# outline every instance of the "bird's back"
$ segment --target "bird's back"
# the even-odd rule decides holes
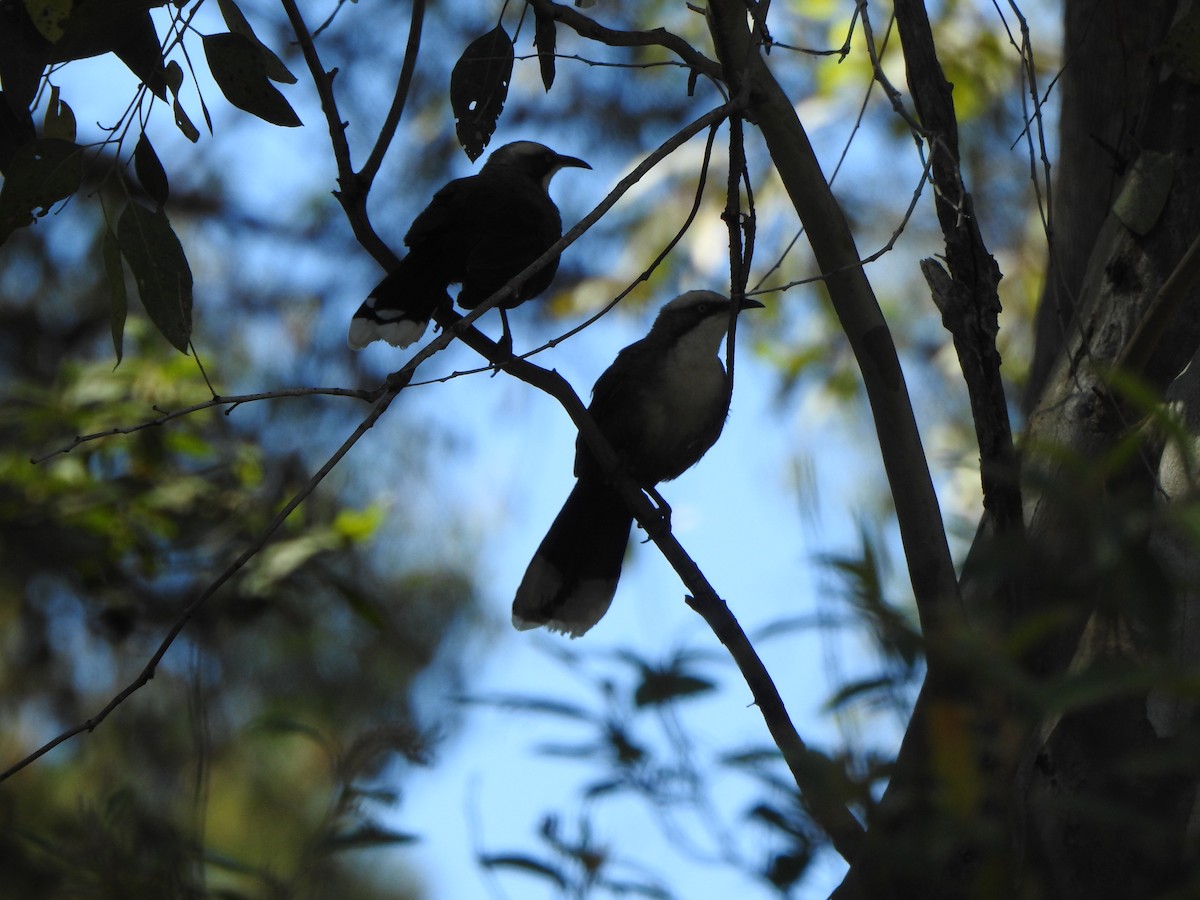
[[[464,308],[474,308],[533,262],[561,236],[561,215],[540,184],[530,179],[499,177],[485,172],[450,182],[436,194],[428,207],[417,217],[404,240],[414,255],[446,275],[448,283],[462,283],[457,303]],[[505,306],[512,306],[548,287],[558,265],[556,260],[531,277]]]

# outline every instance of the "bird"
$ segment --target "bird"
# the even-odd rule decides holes
[[[589,411],[599,429],[616,452],[623,472],[657,498],[654,485],[677,477],[698,462],[721,435],[731,402],[731,383],[717,353],[726,334],[733,301],[717,292],[693,289],[664,305],[646,336],[622,350],[595,383]],[[514,598],[511,621],[519,631],[542,626],[578,638],[596,624],[609,608],[615,594],[634,517],[581,436],[577,439],[574,471],[577,481],[529,564]],[[761,308],[764,304],[752,299],[741,299],[739,309]]]
[[[409,252],[374,289],[352,317],[347,344],[357,351],[377,339],[404,348],[420,338],[438,306],[449,302],[448,285],[462,284],[456,300],[463,309],[474,309],[549,249],[562,235],[561,215],[549,195],[550,180],[564,167],[591,168],[584,160],[560,154],[539,143],[522,140],[504,145],[493,152],[478,174],[451,181],[435,193],[427,208],[416,217],[404,239]],[[501,307],[512,308],[547,289],[559,265],[556,259],[531,276]]]

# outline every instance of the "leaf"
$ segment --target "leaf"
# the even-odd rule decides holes
[[[488,855],[479,857],[478,861],[481,866],[488,869],[505,868],[515,869],[540,876],[553,881],[563,890],[567,887],[568,881],[564,874],[556,867],[536,860],[530,857],[514,855]]]
[[[477,697],[463,697],[462,702],[488,705],[518,711],[558,716],[579,721],[592,722],[596,717],[582,707],[560,701],[529,696],[502,694],[495,694]]]
[[[59,41],[65,33],[67,21],[70,17],[74,4],[74,0],[24,0],[24,5],[31,21],[39,33],[52,43]]]
[[[541,7],[535,7],[535,34],[533,43],[538,53],[539,67],[545,90],[549,91],[555,78],[556,21],[554,17],[542,11]]]
[[[329,836],[322,843],[322,849],[326,852],[336,852],[344,850],[398,845],[414,843],[418,840],[416,835],[389,830],[373,824],[369,824],[355,830]]]
[[[111,295],[110,315],[112,336],[118,366],[123,359],[123,336],[128,304],[124,271],[117,237],[110,228],[106,228],[102,247],[104,267]]]
[[[149,317],[160,332],[175,348],[186,354],[192,327],[192,274],[182,247],[164,212],[151,210],[131,201],[119,217],[117,234],[119,247],[134,276],[141,301]]]
[[[250,39],[257,45],[262,56],[267,76],[270,80],[291,84],[297,83],[297,79],[275,53],[260,40],[234,0],[218,0],[218,5],[225,21],[231,32],[241,34]]]
[[[114,48],[112,52],[160,99],[166,100],[166,81],[161,46],[151,14],[147,9],[144,13],[127,15],[121,23],[123,38]],[[103,5],[93,3],[92,10]]]
[[[60,99],[58,86],[53,86],[44,119],[43,130],[45,137],[74,142],[76,135],[76,120],[73,112],[68,104]]]
[[[183,109],[177,97],[173,101],[173,110],[175,123],[182,133],[193,143],[198,142],[200,134],[198,130],[187,115]]]
[[[19,147],[14,154],[0,192],[0,245],[17,229],[28,226],[37,217],[44,216],[55,203],[73,194],[79,187],[83,174],[83,149],[73,142],[54,138],[40,138]]]
[[[287,127],[301,126],[302,122],[284,97],[268,80],[266,67],[258,43],[242,34],[230,32],[203,36],[203,47],[213,77],[221,91],[231,104],[272,124]]]
[[[169,182],[164,169],[148,138],[143,131],[134,150],[135,173],[140,184],[161,209],[169,197]]]
[[[488,144],[495,129],[506,99],[514,62],[514,48],[510,38],[500,25],[490,32],[474,40],[466,49],[455,65],[451,76],[450,95],[452,108],[456,119],[456,132],[460,143],[471,160],[477,159]]]
[[[172,60],[167,64],[164,74],[164,80],[173,95],[177,95],[182,84],[183,76],[182,69],[178,62]]]
[[[662,704],[686,697],[693,696],[714,690],[715,686],[711,681],[693,676],[671,671],[646,670],[643,674],[643,679],[635,691],[634,699],[637,706],[642,707]]]

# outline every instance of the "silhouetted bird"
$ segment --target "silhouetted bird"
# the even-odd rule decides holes
[[[560,213],[547,192],[553,175],[563,167],[591,168],[584,160],[558,154],[536,142],[518,141],[495,149],[478,174],[452,181],[436,193],[427,208],[415,219],[404,240],[410,252],[372,292],[353,317],[348,334],[349,347],[357,350],[378,339],[403,348],[421,336],[440,303],[449,303],[448,284],[462,283],[456,302],[465,309],[474,309],[539,257],[562,236]],[[528,279],[501,307],[512,308],[542,292],[552,280],[559,261],[554,260]]]
[[[646,337],[623,349],[594,385],[590,414],[621,460],[625,472],[646,489],[675,478],[696,463],[718,439],[728,413],[731,387],[718,352],[727,330],[732,301],[712,291],[690,291],[665,304]],[[594,626],[609,608],[617,586],[633,518],[580,436],[577,442],[575,472],[578,480],[527,569],[513,602],[513,624],[521,630],[542,626],[578,637]],[[761,303],[746,298],[740,309],[762,307]]]

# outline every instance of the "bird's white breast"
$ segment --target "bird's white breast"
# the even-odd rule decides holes
[[[672,444],[688,444],[700,437],[712,422],[715,410],[723,404],[726,385],[724,368],[716,354],[726,331],[726,319],[713,316],[684,336],[668,351],[660,363],[657,391],[651,392],[647,421],[651,446],[668,446]]]

